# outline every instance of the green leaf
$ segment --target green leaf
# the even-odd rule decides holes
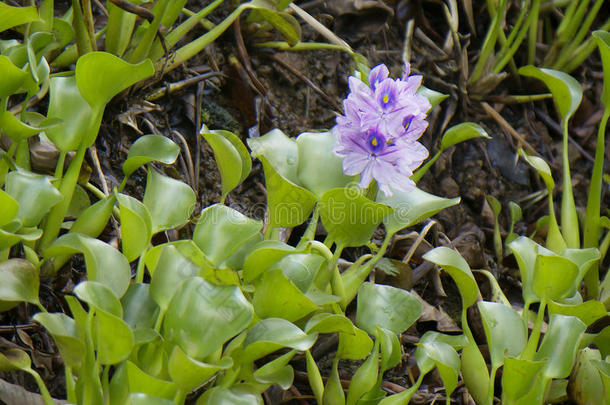
[[[243,276],[244,282],[249,283],[256,279],[267,269],[272,265],[287,255],[292,254],[295,250],[295,248],[282,242],[278,241],[269,240],[258,243],[250,254],[246,258],[243,265]]]
[[[130,176],[136,170],[143,165],[150,162],[155,161],[161,162],[165,164],[170,164],[174,163],[180,151],[180,147],[167,137],[158,135],[145,135],[138,138],[131,146],[128,153],[127,158],[123,163],[122,169],[125,176]]]
[[[422,85],[418,88],[417,93],[426,97],[431,105],[431,109],[438,105],[447,98],[449,97],[449,95],[438,92],[434,90],[428,88]]]
[[[101,234],[109,220],[116,198],[113,193],[105,198],[96,202],[83,211],[72,225],[70,232],[75,233],[80,233],[88,236],[95,237],[99,236]]]
[[[123,318],[136,335],[139,330],[145,330],[153,327],[158,309],[157,305],[150,295],[150,284],[138,283],[131,283],[128,290],[121,299],[121,303],[123,310]]]
[[[9,223],[14,219],[18,212],[19,208],[19,203],[11,196],[1,189],[0,190],[0,206],[3,208],[0,211],[0,227],[1,227]]]
[[[28,227],[36,226],[49,211],[54,206],[62,200],[62,196],[50,181],[50,177],[20,170],[16,170],[10,172],[6,177],[5,191],[19,203],[19,209],[15,219],[20,221],[23,226]]]
[[[161,398],[152,396],[142,393],[130,393],[128,399],[127,405],[172,405],[175,403],[168,399]],[[108,3],[108,7],[109,6],[117,7],[112,4],[113,3]],[[135,14],[126,13],[126,14],[133,15],[135,20]]]
[[[296,350],[292,350],[287,353],[267,363],[256,370],[253,374],[254,379],[259,383],[268,384],[277,384],[284,390],[288,389],[292,386],[294,377],[294,369],[288,364],[296,353]]]
[[[4,3],[0,3],[0,33],[10,28],[20,25],[39,20],[38,12],[35,6],[23,7],[16,7],[10,6]]]
[[[387,196],[381,192],[377,194],[377,201],[393,208],[394,212],[386,216],[383,221],[385,228],[388,233],[393,234],[401,230],[418,223],[434,215],[439,211],[457,204],[460,202],[460,198],[447,199],[427,193],[415,187],[412,191],[408,192],[393,190],[393,196]]]
[[[300,134],[296,140],[298,153],[297,176],[299,183],[319,197],[320,197],[327,191],[334,188],[345,187],[356,181],[356,176],[348,176],[343,173],[343,160],[332,151],[337,139],[329,130],[325,132],[317,133],[309,132]]]
[[[334,360],[332,364],[332,367],[330,375],[324,388],[322,405],[345,405],[345,395],[342,386],[338,370],[338,361]],[[372,341],[371,344],[372,347]]]
[[[599,51],[601,56],[604,74],[603,86],[603,90],[602,94],[601,99],[606,108],[610,108],[610,33],[607,31],[603,31],[599,30],[593,32],[592,35],[597,44]]]
[[[585,324],[575,317],[555,314],[551,316],[549,326],[540,346],[533,359],[538,360],[549,359],[543,370],[543,374],[548,378],[565,378],[569,376],[577,352],[579,347],[579,342],[586,328]]]
[[[209,397],[202,396],[197,402],[196,405],[235,405],[242,404],[263,405],[264,403],[259,393],[249,385],[243,384],[237,384],[229,388],[216,387],[211,390]]]
[[[581,101],[583,91],[581,85],[572,77],[566,73],[550,69],[540,68],[530,65],[519,68],[518,72],[522,75],[536,78],[544,82],[553,95],[554,100],[563,120],[569,120],[578,107]]]
[[[462,307],[464,309],[474,304],[480,296],[478,287],[470,268],[467,263],[458,252],[446,247],[438,247],[426,253],[423,258],[439,266],[451,276],[457,285],[462,299]]]
[[[243,344],[243,353],[241,357],[234,356],[234,360],[244,364],[248,363],[261,358],[281,348],[287,347],[288,348],[302,351],[310,348],[317,338],[317,334],[307,335],[295,325],[286,320],[278,318],[267,318],[258,322],[248,330],[246,337]]]
[[[368,358],[364,362],[356,371],[353,375],[350,382],[346,403],[348,405],[355,405],[362,396],[374,388],[377,382],[378,371],[379,367],[379,343],[376,343],[372,352]]]
[[[451,127],[445,131],[442,137],[440,150],[443,151],[450,147],[467,140],[479,137],[490,139],[492,138],[487,133],[480,125],[470,122],[465,122]]]
[[[422,311],[422,307],[419,300],[408,292],[404,290],[389,286],[366,282],[359,288],[357,300],[358,304],[356,318],[356,325],[370,334],[376,334],[377,326],[386,329],[398,335],[407,330],[419,317]]]
[[[221,204],[214,204],[204,209],[201,214],[193,233],[193,240],[211,262],[214,265],[218,267],[234,253],[237,251],[240,246],[259,234],[263,224],[261,221],[254,220],[247,217],[235,210]]]
[[[355,190],[347,188],[336,188],[325,192],[320,199],[319,203],[320,217],[327,231],[329,237],[342,247],[355,246],[361,246],[368,243],[373,233],[384,217],[393,212],[392,208],[368,199]]]
[[[172,382],[164,380],[151,376],[143,371],[135,364],[128,360],[126,363],[126,369],[129,392],[133,393],[135,392],[144,393],[153,396],[170,400],[173,400],[177,391],[177,386]]]
[[[571,373],[570,384],[570,397],[578,403],[589,404],[606,404],[610,401],[610,397],[604,395],[604,387],[602,377],[599,369],[597,368],[596,363],[601,361],[601,356],[598,350],[585,347],[579,351],[576,361]]]
[[[532,166],[541,177],[544,182],[547,189],[551,194],[555,184],[552,175],[551,170],[548,164],[542,159],[536,156],[526,154],[521,148],[519,151],[520,154],[529,165]]]
[[[78,88],[83,97],[92,108],[94,112],[102,109],[113,97],[134,84],[154,74],[154,68],[151,60],[145,60],[138,64],[131,64],[114,55],[104,52],[90,52],[78,58],[75,69]]]
[[[511,403],[511,401],[515,401],[524,396],[531,391],[540,373],[547,361],[536,361],[526,360],[505,356],[502,377],[502,399],[503,403]]]
[[[118,201],[121,225],[121,245],[123,253],[130,263],[140,256],[149,245],[152,234],[152,221],[151,216],[146,206],[135,198],[122,194],[117,193],[116,197]]]
[[[289,45],[294,46],[300,41],[301,35],[301,30],[300,25],[296,19],[290,14],[283,12],[278,12],[269,8],[257,7],[256,11],[278,31],[284,38]],[[263,4],[263,2],[259,0],[254,0],[251,4]]]
[[[201,362],[189,357],[181,350],[179,346],[174,346],[168,361],[168,373],[176,385],[185,392],[189,392],[200,385],[213,376],[219,371],[232,367],[233,363],[232,358],[225,358],[221,359],[220,364],[209,364]]]
[[[269,224],[273,227],[294,227],[304,222],[310,214],[316,201],[315,195],[301,186],[298,179],[297,172],[298,153],[296,141],[287,137],[282,131],[275,129],[261,137],[248,139],[248,144],[252,150],[252,156],[259,158],[263,164],[267,191],[267,202],[269,214]]]
[[[532,289],[534,273],[534,268],[538,251],[542,247],[531,239],[523,236],[521,236],[508,244],[508,246],[514,255],[518,265],[520,272],[522,284],[522,294],[525,302],[529,303],[538,301],[538,298]]]
[[[446,397],[450,397],[457,386],[460,369],[460,360],[458,355],[454,348],[447,344],[440,341],[431,341],[422,343],[416,348],[416,357],[418,351],[422,357],[425,356],[431,359],[434,363],[438,370],[444,385]]]
[[[17,370],[22,370],[26,371],[31,369],[31,362],[30,358],[24,350],[14,348],[3,351],[0,355],[0,371],[3,372]]]
[[[524,348],[527,342],[527,330],[523,320],[519,314],[512,308],[503,304],[493,302],[479,301],[477,304],[480,312],[490,353],[492,370],[494,370],[503,364],[505,355],[512,356],[516,356],[520,354]]]
[[[249,324],[253,316],[253,309],[238,287],[232,286],[220,286],[212,284],[199,277],[195,277],[180,286],[169,305],[163,325],[163,331],[165,338],[178,344],[185,353],[196,360],[200,360],[217,351],[223,344],[246,328]]]
[[[8,259],[0,263],[0,306],[4,306],[5,302],[28,302],[36,305],[40,305],[38,296],[39,290],[39,273],[35,266],[27,260],[19,259]]]
[[[177,228],[185,224],[190,218],[194,208],[196,200],[195,194],[191,187],[182,182],[163,175],[154,170],[149,168],[146,188],[143,200],[144,205],[149,209],[152,225],[152,234],[162,231]]]
[[[256,285],[256,289],[252,303],[257,316],[261,318],[281,318],[293,322],[304,317],[319,308],[297,288],[294,283],[287,278],[279,268],[266,271]]]
[[[129,263],[125,257],[117,250],[111,246],[97,239],[80,234],[69,233],[59,238],[48,248],[44,251],[44,257],[47,258],[60,255],[82,253],[84,254],[88,280],[100,282],[110,288],[118,298],[122,297],[129,285],[131,274]]]
[[[383,328],[377,327],[376,340],[378,340],[380,345],[381,360],[380,367],[382,372],[394,367],[400,363],[402,354],[402,350],[398,335],[393,332]]]
[[[83,340],[79,335],[77,330],[75,320],[62,313],[47,313],[39,312],[33,316],[33,320],[41,324],[53,338],[64,362],[67,366],[76,367],[82,363],[85,350],[85,345]]]
[[[220,130],[209,130],[204,126],[200,133],[213,149],[215,158],[221,175],[222,183],[222,200],[223,202],[227,194],[245,180],[251,170],[251,159],[245,146],[239,138],[234,134],[228,131]]]
[[[87,193],[81,186],[77,184],[75,188],[71,199],[70,204],[66,213],[66,217],[77,217],[85,211],[92,204]]]
[[[36,126],[29,125],[21,121],[11,113],[8,111],[4,111],[0,116],[0,127],[6,135],[16,142],[26,139],[39,133],[49,128],[61,124],[60,120],[55,118],[45,119]],[[30,116],[30,115],[35,113],[26,113],[26,122]]]
[[[365,331],[355,327],[354,330],[355,333],[347,333],[339,332],[339,343],[336,356],[337,358],[358,360],[366,357],[370,353],[373,346],[373,341]]]
[[[594,300],[590,300],[580,304],[574,305],[563,304],[551,301],[548,305],[549,315],[558,314],[574,316],[581,320],[587,327],[597,320],[605,316],[607,312],[604,305],[600,301]]]
[[[350,319],[343,315],[337,314],[332,314],[324,312],[313,315],[308,321],[305,326],[304,331],[309,334],[316,333],[327,333],[340,332],[349,334],[351,333],[355,333],[355,329]]]
[[[92,281],[83,281],[74,288],[75,295],[81,300],[85,302],[90,306],[102,310],[119,318],[122,318],[123,312],[121,304],[117,297],[114,294],[112,290],[100,283]]]
[[[95,319],[96,323],[95,332],[96,358],[99,363],[105,365],[116,364],[126,359],[130,355],[135,341],[133,333],[127,324],[121,319],[114,315],[99,309],[95,313]]]
[[[570,291],[574,290],[575,285],[578,280],[578,268],[575,263],[568,259],[560,256],[546,255],[538,254],[534,266],[534,271],[532,283],[532,290],[540,299],[551,300],[557,300],[569,296]]]
[[[5,55],[0,55],[0,69],[3,79],[0,85],[0,98],[4,98],[17,93],[28,76],[28,73],[18,67]],[[0,24],[2,24],[1,18],[5,17],[0,13]],[[4,4],[0,2],[0,7],[4,6]]]

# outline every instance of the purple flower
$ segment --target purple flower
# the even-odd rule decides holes
[[[344,101],[345,114],[337,118],[337,125],[332,129],[338,141],[333,151],[343,158],[343,171],[349,175],[360,174],[360,187],[366,188],[374,177],[380,188],[387,196],[392,194],[390,187],[404,191],[409,191],[414,187],[414,183],[410,178],[414,171],[428,155],[426,148],[417,141],[427,127],[426,114],[431,105],[426,98],[415,93],[421,82],[422,76],[409,76],[409,66],[406,65],[405,73],[401,79],[391,79],[386,65],[380,64],[370,71],[368,85],[355,77],[349,77],[350,94]]]

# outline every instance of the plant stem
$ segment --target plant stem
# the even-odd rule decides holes
[[[54,176],[59,182],[62,179],[63,175],[65,160],[67,153],[64,151],[60,151],[57,164],[56,165]]]
[[[48,215],[43,234],[38,246],[38,251],[43,251],[57,238],[66,213],[69,207],[78,179],[87,147],[80,147],[69,166],[60,185],[59,190],[63,197],[62,201],[53,207]]]
[[[537,349],[540,336],[541,332],[541,328],[544,317],[546,306],[546,300],[542,298],[540,305],[534,325],[532,331],[525,348],[522,353],[520,357],[521,359],[530,361],[532,360]]]
[[[38,373],[34,370],[30,368],[29,370],[24,370],[26,371],[34,378],[40,390],[41,395],[45,404],[46,405],[55,405],[55,402],[51,396],[44,382]]]
[[[310,221],[297,247],[300,247],[307,242],[314,239],[316,230],[318,224],[319,216],[319,207],[316,203]]]
[[[75,383],[72,372],[72,367],[67,365],[64,366],[67,397],[67,401],[70,403],[77,403],[77,400],[75,388]]]
[[[568,118],[563,118],[563,146],[562,150],[563,176],[563,190],[562,195],[561,222],[562,232],[568,248],[580,248],[579,226],[573,194],[569,164],[568,147]]]
[[[410,177],[416,184],[430,168],[434,163],[440,156],[444,150],[442,149],[441,149],[430,159]]]
[[[138,283],[143,283],[144,274],[145,268],[145,263],[144,258],[148,250],[148,246],[141,254],[138,260],[138,263],[136,273],[135,282]]]

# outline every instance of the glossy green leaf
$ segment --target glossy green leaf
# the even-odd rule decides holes
[[[78,149],[83,142],[87,146],[89,146],[88,142],[93,142],[97,134],[102,116],[101,112],[94,111],[81,94],[78,88],[75,76],[54,76],[50,80],[48,117],[62,120],[62,124],[50,128],[45,131],[47,136],[60,151],[67,152]],[[93,140],[88,140],[91,136]]]
[[[145,60],[138,64],[131,64],[114,55],[104,52],[90,52],[78,58],[75,69],[78,88],[83,97],[88,103],[94,111],[101,109],[116,95],[136,83],[154,74],[154,68],[150,60]]]
[[[539,298],[549,300],[556,300],[566,297],[574,288],[575,284],[578,280],[578,268],[575,263],[568,259],[560,256],[544,255],[539,254],[536,258],[532,283],[532,290]]]
[[[0,85],[0,98],[8,97],[13,94],[17,93],[21,86],[28,76],[28,73],[18,67],[5,55],[0,55],[0,69],[3,79]],[[0,7],[4,4],[0,3]]]
[[[298,287],[283,274],[281,268],[266,271],[261,278],[256,284],[256,290],[252,302],[256,315],[261,318],[281,318],[293,322],[304,317],[319,308],[297,288]]]
[[[461,295],[463,308],[466,308],[474,304],[480,295],[478,287],[470,268],[467,263],[458,252],[446,247],[438,247],[426,253],[423,258],[439,266],[451,276],[457,285]]]
[[[442,137],[440,150],[442,151],[450,147],[467,140],[479,137],[490,139],[492,138],[487,133],[480,125],[470,122],[465,122],[451,127],[445,131]]]
[[[402,355],[402,351],[401,344],[398,338],[398,335],[389,330],[377,327],[375,338],[379,341],[381,358],[380,367],[382,372],[394,367],[400,363]]]
[[[257,278],[267,269],[272,265],[287,255],[292,254],[295,250],[295,248],[282,242],[270,240],[258,243],[250,254],[246,258],[243,265],[243,278],[246,283],[250,283]]]
[[[16,26],[39,20],[38,12],[35,6],[23,7],[14,7],[0,2],[0,32]]]
[[[196,201],[195,193],[190,186],[178,180],[163,175],[154,170],[149,168],[146,188],[143,200],[144,205],[147,207],[151,217],[153,234],[162,231],[179,227],[185,224],[191,217]]]
[[[516,356],[520,354],[526,345],[527,339],[527,331],[525,323],[519,314],[512,308],[503,304],[493,302],[479,301],[478,306],[485,331],[487,342],[490,351],[492,370],[503,364],[505,355],[512,356]]]
[[[448,335],[434,331],[426,331],[420,340],[420,343],[426,342],[439,341],[448,344],[458,351],[468,345],[468,341],[467,337],[463,334],[459,335]]]
[[[122,297],[128,288],[131,276],[131,272],[129,264],[126,258],[117,250],[111,246],[99,240],[81,234],[69,233],[59,238],[48,248],[44,251],[44,257],[47,258],[60,255],[82,253],[84,254],[88,280],[100,282],[110,288],[118,298]]]
[[[0,206],[3,208],[0,211],[0,227],[1,227],[9,223],[14,219],[18,212],[19,208],[19,203],[11,196],[1,189],[0,190]]]
[[[285,12],[279,12],[267,7],[257,7],[256,11],[280,33],[288,44],[292,46],[298,43],[301,37],[301,30],[300,25],[296,19],[291,15]],[[251,4],[264,4],[265,2],[258,0],[254,0]]]
[[[542,361],[535,361],[519,359],[514,357],[505,356],[502,377],[502,401],[508,403],[513,403],[510,401],[515,401],[527,394],[533,387],[540,372],[546,364],[546,360]]]
[[[577,280],[582,280],[588,272],[591,269],[599,265],[599,261],[601,258],[600,251],[596,248],[586,248],[582,249],[576,248],[578,249],[566,249],[561,252],[561,256],[570,260],[576,264],[578,268],[578,273]],[[576,291],[576,284],[574,290],[567,294],[572,296]]]
[[[522,150],[520,150],[520,154],[529,165],[533,167],[540,176],[544,182],[547,189],[551,193],[555,185],[549,165],[542,159],[536,156],[527,154]]]
[[[356,318],[356,325],[371,334],[375,334],[377,326],[386,329],[398,335],[402,333],[410,327],[419,317],[422,311],[422,307],[420,302],[417,298],[406,291],[398,288],[384,285],[366,282],[359,288],[357,299],[358,304]]]
[[[356,371],[353,375],[351,379],[346,400],[346,405],[355,405],[362,396],[374,388],[377,382],[379,367],[379,343],[377,342],[374,346],[373,350],[369,356]]]
[[[253,309],[238,287],[232,286],[221,286],[212,284],[199,277],[194,277],[187,283],[183,283],[175,294],[168,308],[163,325],[163,330],[165,338],[178,344],[187,355],[197,360],[202,359],[218,350],[223,344],[246,328],[253,317]]]
[[[350,319],[343,315],[322,312],[312,316],[307,322],[305,326],[304,331],[309,334],[314,333],[327,333],[340,332],[349,334],[352,333],[356,333],[354,327]]]
[[[299,254],[291,254],[284,257],[275,264],[270,267],[272,269],[281,269],[282,272],[300,291],[305,293],[309,296],[310,293],[315,294],[314,289],[312,285],[317,274],[326,269],[321,269],[321,266],[324,259],[320,256],[314,253],[303,253]]]
[[[70,204],[66,213],[66,217],[77,217],[83,213],[91,204],[91,202],[87,193],[81,186],[77,184],[71,199]]]
[[[288,138],[282,131],[275,129],[261,137],[248,139],[248,144],[252,150],[252,155],[260,159],[263,164],[267,191],[267,202],[269,214],[269,224],[273,227],[294,227],[304,222],[310,214],[316,201],[315,195],[306,189],[300,186],[297,174],[298,151],[295,139]]]
[[[579,351],[570,377],[570,397],[580,404],[607,404],[610,398],[604,395],[604,387],[601,374],[595,363],[601,361],[601,356],[598,350],[585,347]]]
[[[19,209],[16,218],[21,222],[23,226],[29,227],[36,226],[50,209],[62,200],[62,196],[51,182],[50,177],[20,170],[16,170],[11,172],[6,176],[5,191],[19,203]]]
[[[314,358],[309,350],[305,351],[306,358],[306,362],[307,368],[306,368],[308,380],[309,384],[317,402],[317,403],[321,404],[323,402],[324,384],[321,374],[317,365]]]
[[[607,31],[603,31],[600,30],[592,32],[592,36],[596,42],[601,56],[602,62],[604,69],[603,68],[604,73],[603,88],[601,99],[604,104],[606,108],[610,108],[610,33]]]
[[[168,361],[168,373],[177,386],[186,392],[190,391],[197,387],[216,374],[218,371],[230,368],[233,364],[232,358],[223,358],[219,364],[209,364],[201,362],[189,357],[181,350],[179,346],[174,346]]]
[[[330,375],[327,380],[323,393],[323,398],[322,405],[345,405],[345,395],[342,386],[338,370],[338,361],[336,360],[332,362],[332,367]]]
[[[408,192],[393,190],[393,196],[387,196],[383,193],[379,192],[377,195],[377,201],[393,208],[394,212],[385,217],[383,222],[387,232],[393,234],[401,230],[414,225],[434,215],[438,212],[459,203],[460,198],[447,199],[427,193],[415,187],[412,191]]]
[[[422,85],[418,88],[417,93],[426,97],[431,105],[431,109],[438,105],[447,98],[449,97],[449,95],[438,92],[434,90],[428,88]]]
[[[108,365],[112,364],[116,364],[126,359],[130,355],[135,341],[133,333],[127,324],[120,318],[114,315],[101,310],[96,310],[95,317],[96,325],[95,329],[96,333],[94,339],[96,348],[97,360],[100,364]]]
[[[39,290],[39,274],[38,270],[33,264],[26,260],[13,258],[0,262],[0,307],[5,302],[26,302],[39,305],[39,300],[38,296]]]
[[[581,320],[584,324],[588,326],[594,322],[607,314],[606,308],[600,301],[594,300],[590,300],[576,305],[563,304],[552,301],[548,303],[548,307],[549,315],[558,314],[574,316]]]
[[[370,353],[373,346],[373,341],[365,331],[355,327],[354,329],[354,333],[347,333],[339,332],[339,344],[336,356],[342,359],[349,359],[358,360],[366,357]]]
[[[534,268],[538,251],[541,246],[529,238],[522,236],[507,244],[517,260],[522,282],[522,294],[525,301],[530,303],[538,300],[532,289],[532,285],[534,274]]]
[[[356,183],[356,176],[348,176],[343,173],[343,160],[332,151],[337,139],[329,130],[325,132],[317,133],[309,132],[300,134],[296,140],[298,153],[297,176],[299,183],[319,197],[329,190],[335,188],[345,187],[352,183]]]
[[[32,317],[33,320],[41,324],[53,338],[63,360],[67,366],[74,367],[82,363],[85,350],[84,340],[79,335],[74,320],[63,313],[47,313],[39,312]]]
[[[337,188],[326,191],[319,201],[320,218],[328,232],[329,237],[342,247],[353,246],[361,246],[367,244],[376,228],[387,215],[393,212],[393,209],[385,205],[371,201],[353,189],[345,188]]]
[[[470,395],[472,396],[476,403],[486,403],[489,385],[490,377],[487,364],[483,356],[474,342],[471,342],[463,348],[461,355],[461,367],[462,377]]]
[[[151,216],[146,206],[135,198],[122,194],[117,193],[116,195],[119,205],[119,209],[121,225],[121,245],[123,253],[130,263],[140,256],[149,245],[152,234],[152,221]]]
[[[156,314],[158,310],[158,306],[152,298],[150,294],[150,284],[140,283],[131,283],[126,293],[121,299],[121,305],[123,309],[123,318],[130,328],[134,331],[134,336],[140,330],[146,330],[146,328],[152,328],[154,324]]]
[[[134,28],[137,16],[122,9],[112,3],[107,3],[108,18],[106,35],[105,36],[105,50],[118,56],[122,56],[129,45]]]
[[[246,337],[243,344],[243,355],[233,359],[245,364],[263,357],[281,348],[287,347],[287,348],[304,351],[310,348],[317,338],[317,334],[308,335],[291,322],[278,318],[267,318],[258,322],[248,330]]]
[[[155,161],[161,162],[165,164],[170,164],[174,163],[180,151],[179,146],[165,136],[155,135],[145,135],[138,138],[131,146],[128,153],[127,158],[123,163],[122,169],[125,176],[130,176],[136,170],[143,165],[150,162]]]
[[[177,246],[170,244],[164,244],[155,247],[148,252],[145,259],[146,264],[151,274],[150,293],[153,300],[158,304],[162,311],[166,310],[172,298],[177,290],[184,281],[198,275],[200,271],[200,267],[182,254]]]
[[[177,391],[177,386],[172,382],[160,379],[147,374],[130,361],[126,361],[126,369],[129,392],[133,393],[137,392],[144,393],[148,395],[166,399],[173,400]]]
[[[0,126],[5,134],[13,140],[17,142],[37,134],[53,126],[59,125],[61,121],[57,119],[48,119],[35,126],[29,124],[21,121],[7,110],[0,115]]]
[[[109,220],[116,198],[113,193],[105,198],[96,202],[83,211],[78,217],[71,227],[70,231],[74,233],[80,233],[88,236],[95,237],[99,236],[101,234]]]
[[[31,362],[30,358],[24,350],[13,348],[3,351],[0,355],[0,371],[4,372],[8,371],[19,370],[29,370],[31,367]]]
[[[544,82],[553,95],[554,100],[561,115],[563,120],[568,120],[577,109],[582,99],[582,87],[575,79],[566,73],[554,70],[537,67],[530,65],[519,68],[519,74],[536,78]]]
[[[460,369],[460,360],[458,355],[454,348],[447,344],[440,341],[431,341],[429,342],[425,342],[418,346],[416,353],[416,358],[419,352],[420,356],[425,356],[430,358],[434,363],[438,370],[444,385],[445,391],[445,395],[449,398],[457,386]],[[418,364],[421,362],[418,358]]]
[[[237,136],[229,131],[219,130],[209,130],[204,126],[200,133],[213,149],[216,162],[218,166],[222,181],[222,197],[223,201],[227,194],[245,180],[251,170],[251,159],[245,146]]]
[[[112,290],[100,283],[92,281],[83,281],[74,288],[74,293],[80,300],[85,302],[90,306],[102,310],[119,318],[122,318],[123,312],[121,304],[117,297],[114,294]]]
[[[243,244],[258,234],[262,228],[262,222],[255,220],[249,218],[235,210],[221,204],[215,204],[204,209],[201,214],[193,233],[193,240],[197,245],[215,266],[219,266],[226,260]]]
[[[551,316],[549,326],[540,346],[533,359],[538,360],[549,359],[543,370],[545,377],[550,378],[565,378],[569,375],[579,347],[579,342],[586,328],[585,324],[575,317],[555,314]]]
[[[171,405],[175,403],[168,399],[161,398],[152,396],[142,393],[130,393],[126,405]],[[109,3],[109,6],[112,6],[112,3]],[[129,14],[134,16],[135,19],[135,14]]]
[[[287,390],[292,386],[294,377],[294,369],[288,364],[296,353],[296,350],[292,350],[287,353],[267,363],[256,370],[253,374],[254,379],[259,383],[268,384],[278,384],[283,390]]]
[[[598,361],[593,361],[594,365],[598,368],[601,377],[605,392],[606,398],[610,398],[610,362],[606,361],[596,360]]]
[[[260,394],[250,386],[243,384],[237,384],[229,388],[215,387],[207,398],[203,396],[197,401],[196,405],[223,405],[242,404],[263,405],[264,403]]]

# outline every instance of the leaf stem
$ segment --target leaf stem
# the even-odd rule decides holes
[[[530,361],[532,360],[537,349],[539,340],[541,333],[541,329],[546,307],[546,299],[541,299],[540,305],[534,325],[532,331],[525,348],[522,353],[520,357],[521,359]]]

